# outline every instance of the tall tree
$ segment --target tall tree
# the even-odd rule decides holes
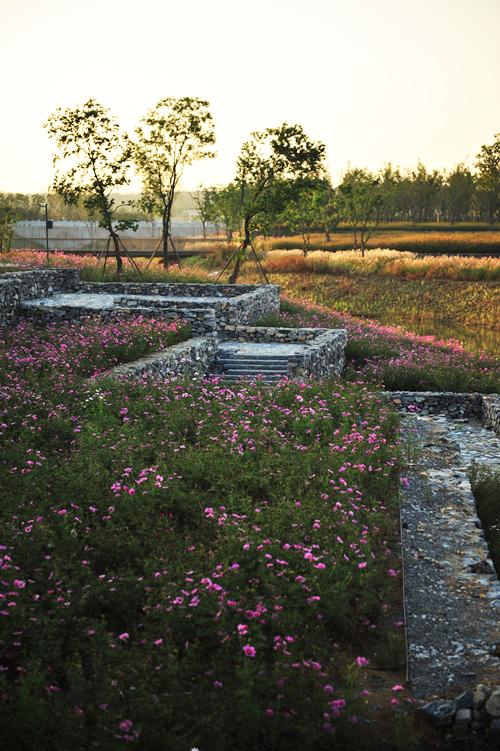
[[[232,241],[234,233],[238,231],[241,225],[241,208],[239,191],[237,187],[234,183],[227,184],[227,186],[216,188],[214,198],[214,211],[215,209],[214,221],[219,222],[224,226],[226,233],[226,237],[228,244]]]
[[[303,252],[306,257],[310,248],[311,234],[320,228],[324,230],[328,238],[334,219],[334,205],[332,196],[326,185],[322,183],[300,186],[287,202],[285,207],[278,217],[278,221],[285,226],[287,230],[301,235]]]
[[[358,236],[360,241],[362,256],[364,257],[367,242],[380,223],[383,213],[383,200],[380,185],[380,180],[371,173],[363,169],[351,169],[344,175],[343,180],[338,188],[339,198],[339,208],[342,218],[351,226],[354,236],[354,250],[358,248]]]
[[[484,207],[488,222],[492,224],[495,222],[497,215],[500,211],[500,132],[495,137],[493,144],[487,145],[483,145],[476,158],[475,164],[478,171],[477,180],[477,185],[480,202]]]
[[[203,237],[206,238],[206,223],[215,221],[216,213],[216,207],[215,203],[216,195],[216,189],[209,187],[204,189],[201,185],[197,192],[193,194],[193,199],[196,206],[198,216],[202,224],[203,232]]]
[[[77,108],[58,109],[50,116],[44,125],[55,142],[58,149],[54,157],[54,166],[62,164],[65,171],[56,173],[52,188],[70,205],[76,205],[80,199],[89,215],[98,217],[99,226],[107,230],[109,234],[106,250],[112,240],[118,275],[122,270],[122,244],[118,232],[137,226],[133,220],[116,220],[116,213],[120,207],[112,196],[112,192],[128,184],[131,154],[130,147],[121,133],[116,119],[110,115],[109,110],[92,98],[85,103]]]
[[[19,219],[19,216],[14,208],[9,204],[8,200],[4,201],[2,195],[0,195],[0,253],[9,251],[11,247],[14,223]]]
[[[179,98],[167,97],[159,101],[142,120],[140,125],[136,130],[136,139],[132,145],[135,161],[143,182],[143,196],[142,205],[152,211],[158,211],[161,216],[163,229],[162,236],[163,262],[165,269],[169,264],[169,242],[171,243],[170,229],[173,204],[177,188],[185,167],[200,159],[213,157],[214,153],[212,148],[215,143],[214,125],[207,101],[198,98],[186,97]]]
[[[427,222],[432,221],[435,217],[436,209],[439,203],[439,199],[443,182],[443,176],[438,170],[428,171],[423,164],[419,162],[416,169],[411,172],[410,180],[412,204],[413,222]]]
[[[444,201],[450,224],[463,220],[468,216],[474,191],[474,181],[471,171],[463,164],[458,164],[450,174],[447,179],[443,189],[444,193]]]
[[[290,125],[284,122],[281,126],[252,133],[251,138],[243,144],[237,163],[236,175],[234,183],[238,190],[241,216],[243,225],[243,240],[234,255],[234,267],[230,277],[230,283],[236,283],[242,264],[249,247],[253,249],[252,240],[252,232],[259,217],[284,206],[290,183],[302,179],[318,177],[322,174],[325,149],[324,144],[310,140],[300,125]]]

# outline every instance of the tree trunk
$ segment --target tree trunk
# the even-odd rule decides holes
[[[236,257],[235,264],[233,271],[229,279],[229,284],[236,284],[240,271],[242,262],[245,256],[247,248],[251,245],[250,222],[250,218],[245,218],[244,225],[244,239],[241,248]]]
[[[205,240],[207,236],[206,227],[206,221],[204,221],[202,222],[203,230],[203,237]]]
[[[117,276],[121,276],[123,268],[123,264],[122,257],[120,252],[119,241],[118,236],[114,233],[112,233],[112,238],[114,247],[116,262]]]
[[[168,203],[164,209],[162,217],[162,232],[163,230],[162,241],[163,265],[164,269],[168,269],[169,265],[169,246],[170,224],[170,215],[171,207]]]

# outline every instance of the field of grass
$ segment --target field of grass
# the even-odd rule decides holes
[[[496,255],[500,255],[500,231],[455,231],[431,230],[421,231],[391,230],[376,231],[366,246],[371,249],[384,248],[415,253],[458,253]],[[332,233],[330,241],[326,242],[323,234],[311,235],[310,250],[326,250],[330,251],[349,250],[353,249],[353,233],[349,231],[340,231]],[[303,248],[303,239],[299,236],[278,238],[259,238],[259,246],[264,250],[290,250]]]
[[[322,251],[313,251],[306,256],[300,251],[272,251],[267,254],[262,262],[267,273],[326,274],[341,276],[381,276],[398,277],[406,279],[447,279],[467,281],[500,281],[500,258],[482,258],[439,256],[420,258],[411,253],[379,249],[369,251],[363,259],[359,251],[345,251],[341,253],[330,253]]]
[[[426,279],[417,280],[379,276],[337,276],[321,274],[272,274],[269,281],[279,285],[284,292],[292,298],[326,306],[333,310],[376,320],[386,320],[390,314],[399,320],[406,320],[411,328],[411,321],[424,321],[428,319],[462,325],[494,328],[498,326],[498,312],[500,305],[500,285],[490,282],[465,282],[452,280]],[[245,279],[257,279],[254,272],[251,276],[246,274]]]
[[[392,748],[411,748],[407,728],[401,742],[398,712],[409,705],[401,681],[404,660],[397,504],[400,457],[395,435],[397,417],[362,385],[339,383],[238,386],[237,392],[217,382],[117,382],[95,376],[97,350],[99,371],[117,362],[116,341],[127,358],[137,345],[139,329],[91,323],[54,325],[43,333],[22,325],[9,331],[0,344],[1,423],[0,438],[1,597],[0,616],[0,721],[5,751],[117,749],[159,750],[184,751],[195,748],[234,751],[314,749],[371,749],[392,741]],[[373,694],[370,675],[382,675]]]

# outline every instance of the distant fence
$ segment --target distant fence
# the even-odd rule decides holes
[[[63,251],[82,251],[95,252],[103,249],[109,233],[94,222],[72,221],[53,221],[53,228],[48,230],[49,240],[49,249]],[[156,221],[150,222],[139,222],[137,231],[128,230],[120,233],[121,238],[128,249],[140,251],[153,251],[159,242],[162,231],[161,222]],[[14,226],[11,247],[18,248],[46,249],[45,221],[18,221]],[[190,240],[203,239],[203,227],[200,222],[190,221],[173,221],[171,227],[172,238],[179,238],[180,244]],[[206,236],[215,238],[219,233],[221,229],[212,224],[206,224]]]

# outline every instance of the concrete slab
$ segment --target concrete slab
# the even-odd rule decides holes
[[[236,356],[266,357],[281,356],[292,356],[302,353],[307,350],[307,344],[283,343],[261,343],[247,342],[227,341],[220,344],[219,349],[219,357],[226,355],[231,357]]]
[[[168,296],[152,295],[130,295],[99,293],[88,293],[76,292],[74,293],[57,293],[50,297],[41,298],[26,302],[26,304],[53,308],[60,307],[83,307],[93,309],[109,309],[115,305],[126,306],[132,302],[131,307],[155,307],[145,303],[175,304],[186,303],[192,306],[201,307],[216,305],[229,300],[229,298],[212,296],[200,297],[179,296],[175,295]]]

